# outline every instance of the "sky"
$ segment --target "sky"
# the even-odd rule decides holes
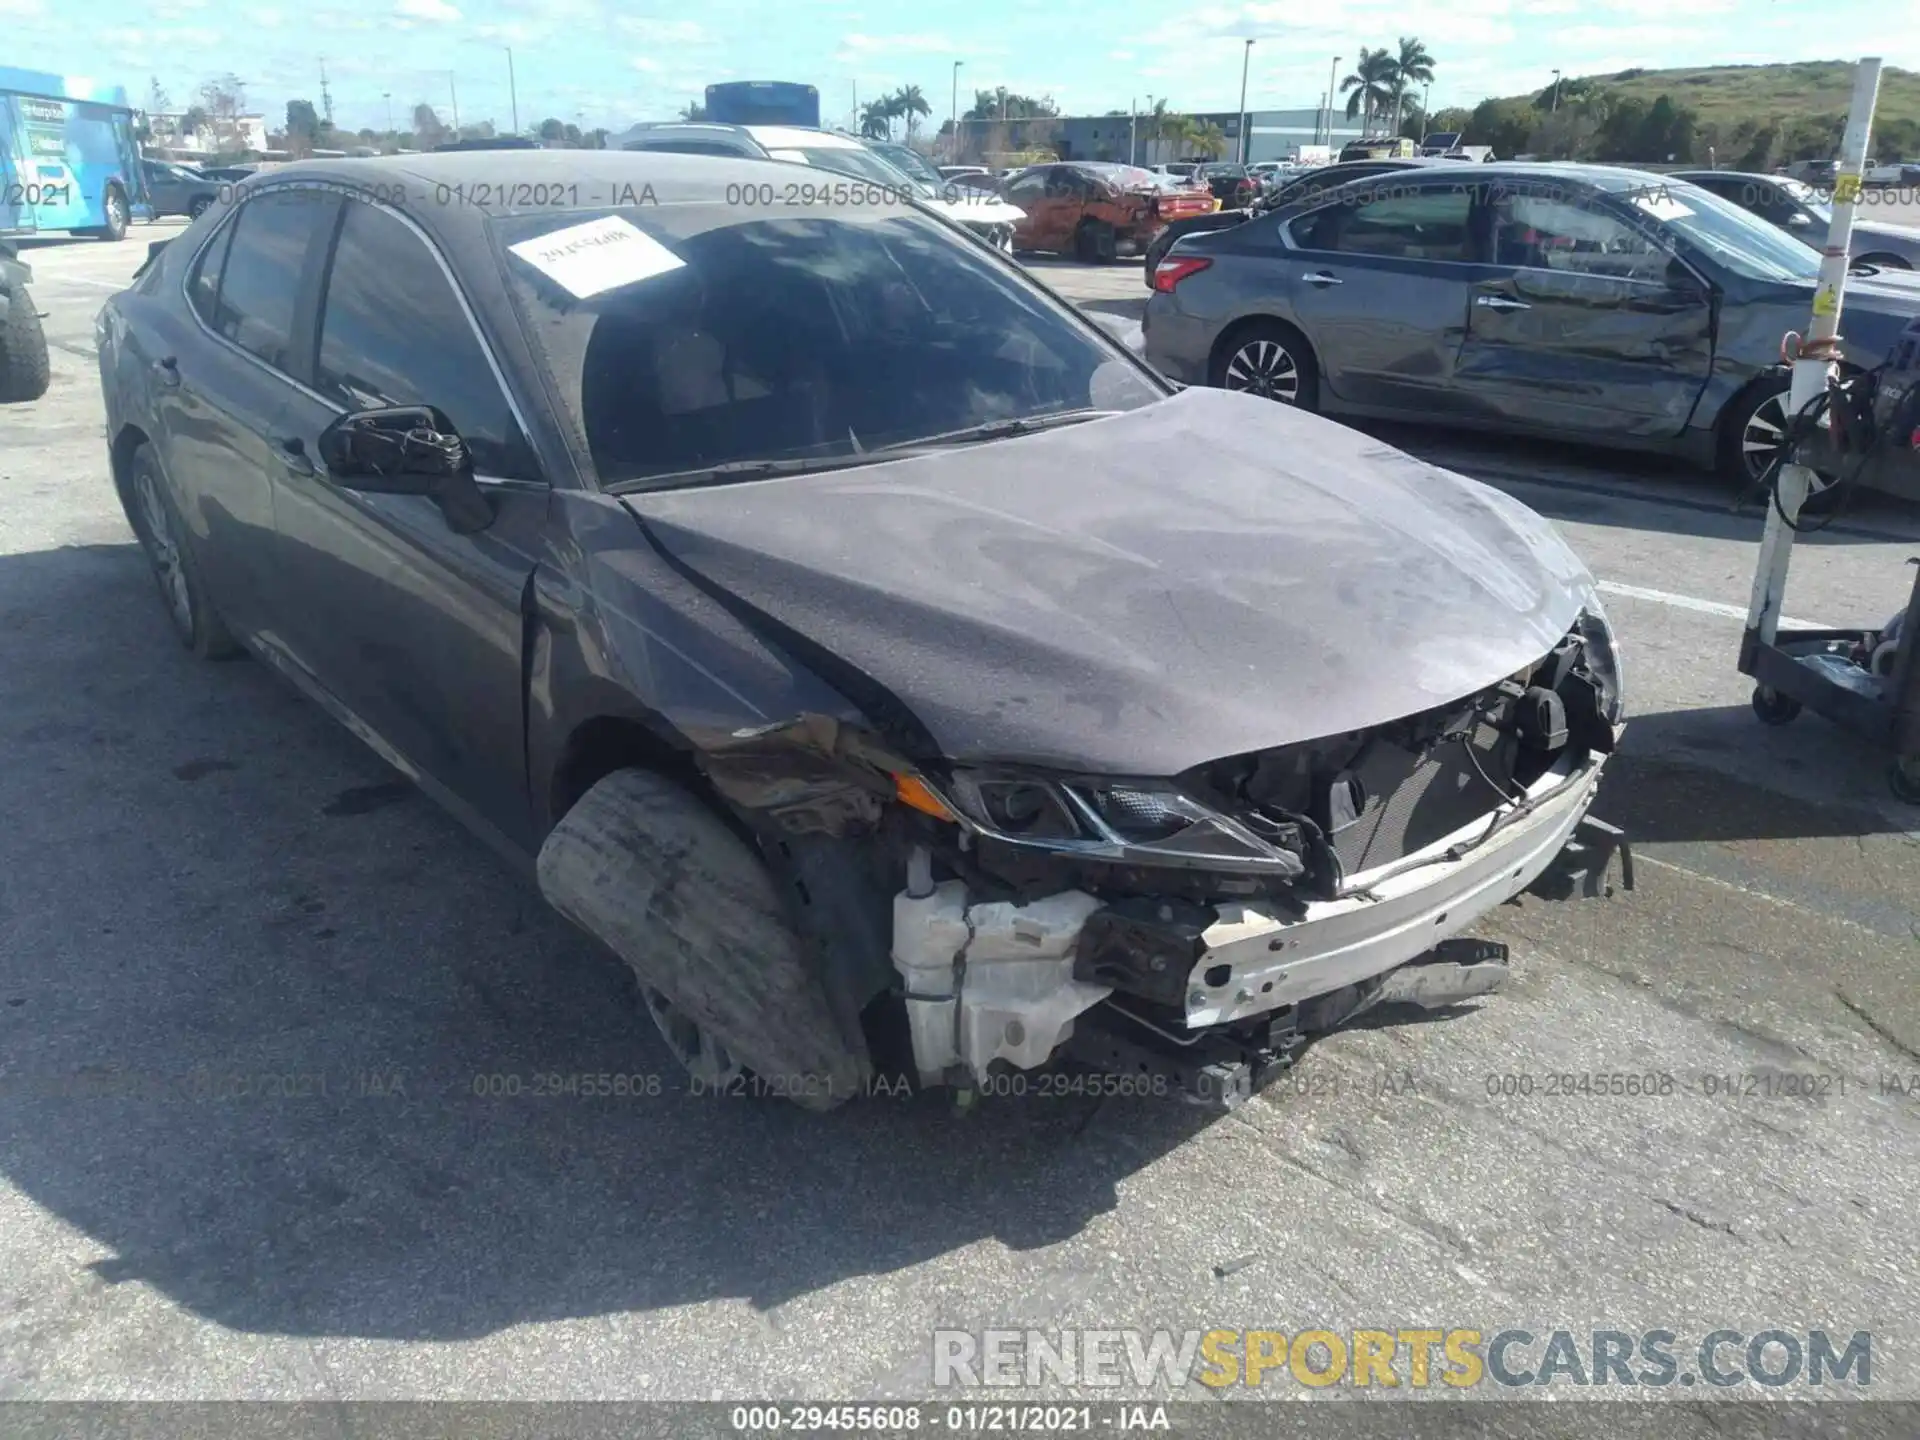
[[[1052,96],[1066,113],[1102,113],[1165,98],[1173,111],[1231,111],[1238,106],[1245,38],[1253,38],[1246,93],[1249,109],[1316,108],[1335,55],[1344,76],[1361,45],[1392,47],[1398,35],[1420,36],[1436,59],[1434,108],[1544,87],[1557,66],[1569,77],[1624,69],[1881,55],[1889,64],[1920,70],[1920,4],[1862,0],[1274,0],[1170,6],[1162,0],[1104,0],[1097,6],[1010,0],[925,0],[912,8],[851,0],[702,0],[696,4],[601,0],[275,0],[0,0],[7,64],[122,84],[141,106],[154,79],[181,110],[207,80],[229,72],[243,80],[246,109],[281,124],[287,99],[319,101],[323,63],[338,126],[386,128],[389,93],[396,121],[429,102],[443,121],[490,119],[504,131],[512,122],[508,60],[510,47],[522,128],[550,115],[588,128],[670,117],[714,80],[805,80],[819,87],[827,123],[847,120],[854,102],[912,83],[922,87],[936,125],[948,116],[956,60],[961,109],[976,87]]]

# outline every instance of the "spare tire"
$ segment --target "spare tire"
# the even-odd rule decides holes
[[[651,771],[627,768],[603,777],[561,818],[539,852],[537,871],[541,893],[559,912],[612,949],[634,972],[650,1012],[673,1054],[702,1086],[748,1069],[754,1093],[782,1096],[810,1110],[829,1110],[861,1091],[872,1075],[864,1036],[847,1033],[786,909],[780,886],[758,852],[712,807],[686,787]]]

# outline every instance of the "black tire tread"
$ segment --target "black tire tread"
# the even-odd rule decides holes
[[[806,1109],[827,1110],[856,1094],[872,1074],[864,1040],[846,1035],[790,921],[780,887],[760,856],[699,797],[678,783],[652,772],[628,768],[601,778],[561,820],[540,850],[536,869],[542,894],[560,913],[606,945],[632,968],[640,983],[659,991],[718,1039],[751,1070]]]
[[[24,289],[10,296],[6,320],[0,323],[0,403],[19,403],[38,399],[46,393],[50,384],[50,354],[44,331],[30,296]]]

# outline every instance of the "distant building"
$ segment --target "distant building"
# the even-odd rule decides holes
[[[240,115],[228,121],[205,120],[193,133],[182,130],[185,112],[166,114],[150,112],[146,116],[152,137],[145,145],[147,151],[178,159],[196,159],[213,154],[239,151],[266,152],[270,147],[268,127],[264,115]]]
[[[1153,142],[1125,115],[1063,117],[1052,123],[1049,144],[1066,159],[1132,162],[1147,165],[1187,158],[1179,146],[1167,141]],[[1343,102],[1334,112],[1330,137],[1325,110],[1313,109],[1249,111],[1247,162],[1286,159],[1297,146],[1321,144],[1337,148],[1364,135],[1360,121],[1346,119]],[[1234,112],[1205,112],[1189,116],[1194,120],[1214,124],[1226,138],[1221,160],[1238,159],[1241,116]]]

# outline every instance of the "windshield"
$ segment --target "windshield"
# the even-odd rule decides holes
[[[910,177],[933,187],[944,185],[947,179],[916,151],[907,146],[897,145],[876,145],[871,148],[883,159]]]
[[[1830,204],[1822,193],[1797,180],[1782,178],[1776,182],[1780,190],[1826,223],[1831,224],[1833,217]]]
[[[944,224],[904,206],[881,204],[869,208],[785,207],[775,216],[716,203],[500,216],[489,221],[503,257],[511,294],[601,485],[664,488],[709,480],[712,468],[749,462],[818,459],[830,466],[859,463],[864,454],[986,424],[1080,410],[1117,411],[1153,403],[1165,394],[1126,353],[998,258],[954,239]],[[635,229],[623,282],[579,300],[538,263],[507,248],[587,224]]]
[[[1673,182],[1622,193],[1618,196],[1713,262],[1746,278],[1772,282],[1811,282],[1817,279],[1820,254],[1736,204],[1689,183]]]
[[[773,159],[805,164],[867,181],[898,191],[904,179],[915,186],[915,194],[920,193],[919,183],[865,147],[856,145],[844,147],[781,147],[768,150]]]

